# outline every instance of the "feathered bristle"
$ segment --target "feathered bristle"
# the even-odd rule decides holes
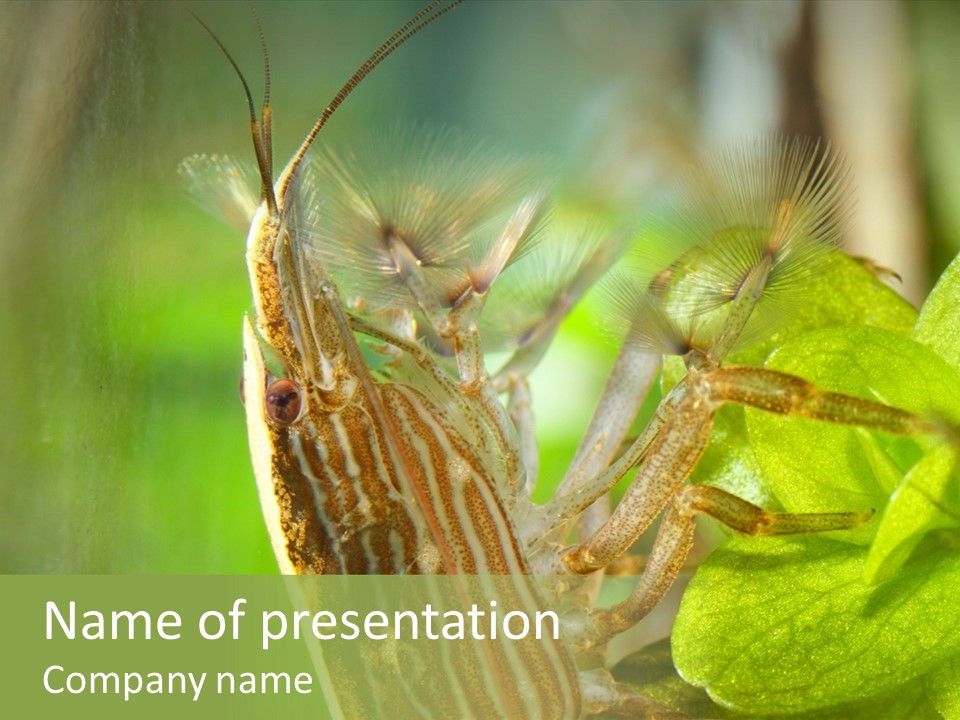
[[[638,281],[635,277],[622,272],[617,272],[610,275],[602,284],[602,291],[611,310],[607,322],[608,328],[626,343],[652,353],[683,356],[695,349],[706,350],[714,342],[722,328],[723,318],[715,313],[696,315],[671,307],[657,291],[656,286]]]
[[[550,228],[523,259],[509,267],[492,290],[480,319],[479,326],[486,350],[499,350],[517,348],[531,342],[545,325],[556,327],[576,303],[623,254],[632,239],[632,234],[624,229],[613,229],[599,222],[557,218]]]
[[[667,238],[675,248],[696,248],[696,252],[687,251],[672,266],[679,284],[673,295],[687,294],[686,304],[692,312],[706,312],[735,299],[748,275],[767,257],[773,266],[763,290],[764,296],[801,294],[808,281],[832,258],[841,239],[842,228],[850,212],[847,164],[827,147],[804,139],[769,138],[740,144],[711,156],[688,176],[675,193],[667,215],[651,222],[649,234]]]
[[[257,173],[253,165],[236,161],[227,156],[196,154],[182,160],[178,167],[178,174],[182,179],[192,199],[196,204],[241,232],[246,233],[259,204],[259,181]]]
[[[312,208],[308,223],[309,244],[316,258],[327,265],[346,295],[362,295],[372,302],[413,305],[413,298],[406,292],[401,275],[389,248],[391,239],[406,245],[441,304],[451,304],[470,282],[471,267],[485,260],[520,207],[545,193],[539,163],[496,153],[487,144],[469,139],[456,130],[439,131],[426,128],[394,129],[359,142],[351,151],[322,150],[304,172],[302,199]],[[536,223],[531,223],[499,266],[507,265],[511,255],[521,252]]]

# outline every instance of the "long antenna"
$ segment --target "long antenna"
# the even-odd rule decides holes
[[[262,51],[264,68],[264,92],[261,116],[261,139],[266,155],[266,166],[269,170],[270,189],[272,194],[272,170],[273,166],[272,153],[272,133],[271,128],[272,112],[270,104],[270,96],[271,80],[269,52],[264,31],[254,0],[249,0],[248,4],[257,29]]]
[[[258,120],[252,95],[248,84],[237,63],[219,38],[205,22],[188,6],[187,10],[212,38],[231,65],[242,84],[248,106],[252,137],[261,183],[261,197],[267,204],[271,217],[277,217],[279,213],[275,195],[273,189],[271,160],[272,156],[270,128],[269,89],[269,63],[266,57],[266,47],[259,21],[254,12],[265,56],[266,80],[262,126]]]
[[[252,95],[248,84],[238,65],[225,46],[207,24],[191,8],[186,9],[212,38],[231,65],[242,84],[248,106],[252,137],[261,183],[261,199],[266,202],[271,218],[279,218],[279,209],[273,185],[272,154],[272,111],[270,105],[270,63],[265,34],[253,1],[249,2],[259,36],[264,60],[265,84],[261,116],[258,120]],[[459,4],[463,0],[434,0],[389,37],[360,67],[341,88],[322,113],[287,167],[283,186],[280,192],[282,196],[320,130],[346,98],[374,68],[415,34]]]
[[[365,77],[385,59],[419,31],[461,3],[463,0],[451,0],[447,5],[445,0],[434,0],[386,40],[358,69],[340,89],[319,117],[285,170],[285,179],[280,195],[282,196],[320,130],[343,102]]]

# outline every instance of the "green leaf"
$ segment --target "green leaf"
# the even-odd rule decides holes
[[[672,659],[669,638],[646,647],[626,657],[611,669],[614,679],[646,698],[692,718],[710,718],[714,720],[764,720],[771,717],[777,720],[875,720],[880,717],[895,718],[899,720],[940,720],[940,715],[928,699],[924,683],[918,680],[912,681],[881,694],[859,701],[833,706],[824,709],[797,713],[769,715],[747,714],[716,704],[703,689],[685,682],[675,669]]]
[[[957,256],[943,273],[923,305],[913,333],[914,339],[933,349],[956,370],[960,373],[960,256]]]
[[[703,690],[684,681],[677,672],[672,659],[669,638],[648,646],[624,658],[611,671],[617,681],[626,684],[641,696],[664,706],[697,718],[708,718],[720,720],[737,716],[734,712],[715,704]]]
[[[679,672],[688,682],[705,688],[715,701],[739,710],[758,713],[800,712],[863,699],[891,690],[936,668],[960,650],[960,552],[928,540],[894,579],[878,585],[868,585],[860,578],[868,549],[815,536],[760,539],[732,538],[706,560],[686,590],[672,634],[674,657]]]
[[[960,656],[955,656],[939,667],[924,677],[924,687],[928,697],[936,709],[945,720],[960,720]]]
[[[864,579],[868,582],[876,582],[888,579],[899,569],[927,533],[937,529],[960,528],[960,477],[957,473],[957,452],[948,445],[941,445],[928,453],[906,475],[903,482],[891,498],[881,520],[864,569]]]
[[[904,472],[920,457],[921,446],[910,441],[874,433],[863,429],[800,418],[782,416],[747,409],[746,422],[750,443],[772,492],[789,512],[809,512],[884,509],[891,493],[903,483]],[[868,327],[831,328],[810,333],[784,345],[770,357],[766,367],[806,378],[825,390],[860,396],[922,414],[932,413],[956,421],[960,416],[960,376],[930,349],[894,332]],[[854,542],[868,542],[878,528],[877,521],[843,537]],[[932,445],[929,439],[919,439],[924,446]]]

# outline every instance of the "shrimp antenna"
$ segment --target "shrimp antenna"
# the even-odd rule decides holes
[[[251,125],[251,132],[261,183],[261,198],[266,204],[271,218],[279,218],[279,208],[273,182],[270,89],[270,72],[269,55],[264,31],[253,1],[250,0],[250,7],[257,29],[263,53],[265,78],[264,95],[261,114],[258,120],[251,90],[238,65],[222,42],[205,22],[193,11],[188,8],[189,12],[210,36],[230,63],[241,82],[247,101]],[[348,96],[371,71],[405,42],[425,27],[462,2],[462,0],[434,0],[389,37],[360,67],[340,89],[317,120],[285,171],[281,197],[319,131]]]
[[[277,217],[279,213],[273,186],[272,161],[272,139],[270,129],[269,83],[270,77],[268,52],[262,27],[252,2],[251,7],[260,37],[264,56],[265,74],[265,86],[263,106],[261,115],[262,121],[258,120],[252,94],[246,80],[237,63],[219,38],[205,22],[191,8],[186,9],[210,36],[230,63],[241,82],[246,97],[251,126],[251,132],[261,183],[261,198],[267,205],[271,217]]]
[[[263,57],[264,73],[264,91],[261,114],[261,145],[265,153],[265,166],[269,171],[269,181],[270,192],[272,196],[272,137],[271,126],[272,112],[270,104],[270,89],[271,85],[269,52],[264,31],[254,0],[249,0],[249,7],[257,29]]]
[[[281,198],[319,132],[336,110],[365,77],[385,59],[418,32],[461,3],[463,0],[434,0],[394,33],[373,53],[366,60],[340,89],[319,117],[284,172],[283,184],[279,194]]]

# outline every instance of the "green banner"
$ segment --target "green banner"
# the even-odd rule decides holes
[[[537,716],[547,706],[563,714],[579,706],[576,675],[560,637],[559,613],[540,606],[538,590],[529,578],[489,577],[302,577],[238,576],[206,577],[122,576],[1,576],[0,591],[6,599],[3,616],[6,657],[3,683],[8,706],[16,717],[89,717],[198,718],[290,714],[309,718],[411,716],[442,717]]]

